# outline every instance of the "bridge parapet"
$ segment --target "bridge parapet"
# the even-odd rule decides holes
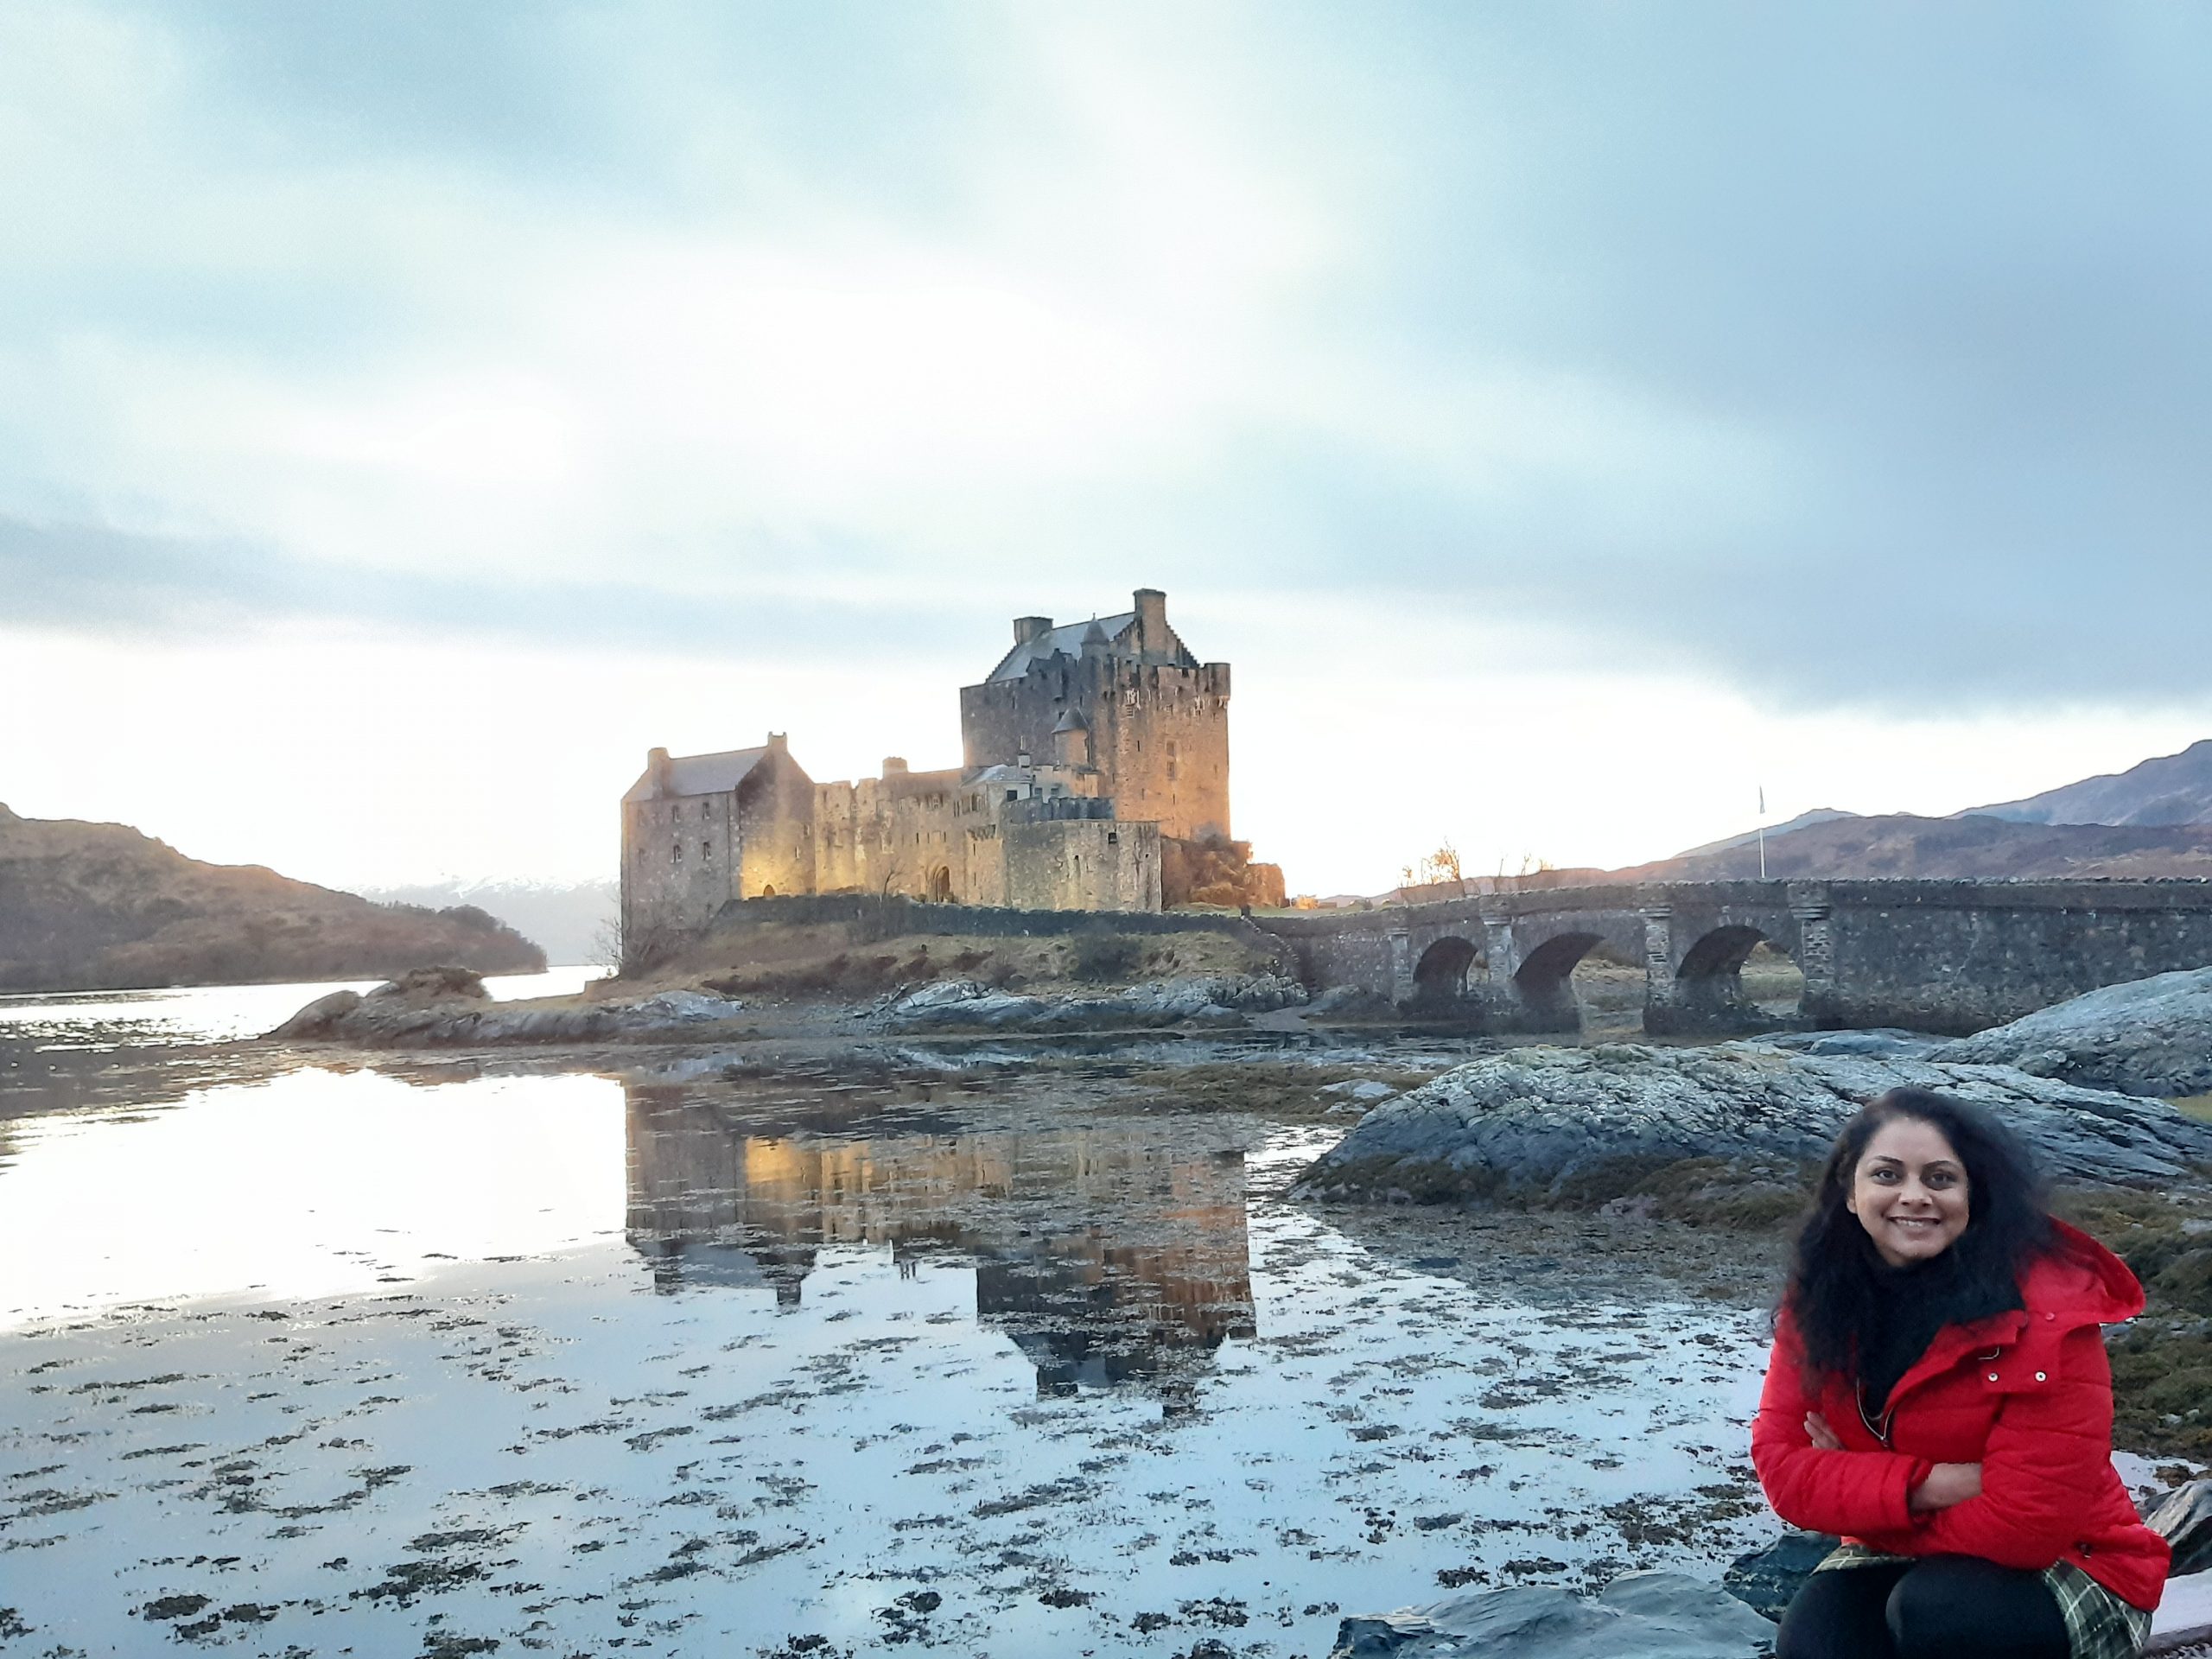
[[[1739,974],[1747,956],[1763,940],[1795,960],[1805,979],[1799,1020],[1827,1027],[1903,1025],[1941,1033],[1978,1030],[2101,986],[2173,969],[2212,965],[2212,881],[1955,881],[1854,880],[1606,884],[1541,888],[1369,911],[1254,918],[1294,947],[1313,986],[1357,985],[1404,1006],[1454,1007],[1494,1028],[1573,1029],[1577,1018],[1568,976],[1585,954],[1599,946],[1646,970],[1645,1025],[1651,1031],[1722,1031],[1765,1021],[1744,1001]]]

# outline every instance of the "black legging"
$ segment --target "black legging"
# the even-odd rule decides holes
[[[2071,1643],[2055,1599],[2037,1572],[2007,1568],[1974,1556],[1935,1556],[1913,1563],[1871,1564],[1813,1573],[1783,1614],[1775,1659],[2069,1659]]]

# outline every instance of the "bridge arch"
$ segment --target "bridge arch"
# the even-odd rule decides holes
[[[1796,1010],[1760,1007],[1761,1001],[1777,999],[1795,1003],[1802,995],[1802,977],[1784,944],[1758,927],[1743,924],[1729,924],[1715,926],[1694,940],[1685,950],[1675,970],[1676,1001],[1705,1015],[1753,1024],[1764,1023],[1763,1017]],[[1757,954],[1764,969],[1758,984],[1747,989],[1745,969]]]
[[[1576,966],[1592,949],[1603,942],[1603,936],[1593,931],[1573,931],[1554,935],[1529,951],[1514,975],[1514,985],[1525,1008],[1580,1020],[1571,979]]]
[[[1436,939],[1423,950],[1414,969],[1414,1000],[1421,1003],[1464,1000],[1466,995],[1468,974],[1480,954],[1474,944],[1467,939],[1455,935]]]

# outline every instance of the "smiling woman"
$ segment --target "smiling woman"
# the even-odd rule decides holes
[[[2018,1659],[2114,1659],[2138,1652],[2164,1586],[2167,1543],[2141,1523],[2111,1462],[2112,1388],[2100,1326],[2142,1311],[2142,1290],[2127,1268],[2099,1243],[2045,1213],[2030,1155],[2007,1129],[1975,1107],[1905,1088],[1872,1101],[1846,1126],[1827,1161],[1798,1244],[1752,1437],[1754,1462],[1771,1504],[1785,1522],[1845,1538],[1793,1600],[1778,1636],[1777,1659],[2008,1655]]]
[[[1882,1124],[1868,1141],[1853,1176],[1847,1207],[1858,1219],[1883,1262],[1893,1268],[1941,1257],[1965,1231],[1969,1216],[1970,1181],[1949,1141],[1932,1122],[1899,1116]]]

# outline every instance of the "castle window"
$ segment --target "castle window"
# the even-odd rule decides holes
[[[1019,791],[1014,789],[1007,789],[1005,792],[1005,800],[1010,803],[1018,800]]]
[[[713,855],[713,845],[711,840],[702,840],[701,843],[701,854],[702,861],[710,862]]]
[[[702,799],[700,804],[700,817],[704,819],[709,817],[710,804],[709,801]]]
[[[682,861],[682,841],[678,839],[671,843],[671,862],[675,865],[680,865]]]
[[[1109,845],[1118,845],[1118,830],[1109,830],[1106,839]]]

